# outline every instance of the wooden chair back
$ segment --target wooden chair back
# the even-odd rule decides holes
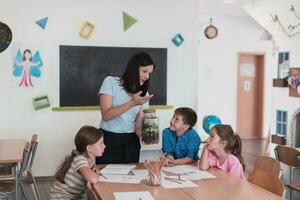
[[[277,160],[267,156],[260,156],[256,161],[255,166],[253,171],[259,170],[266,171],[276,176],[279,176],[281,168],[280,166],[280,162]]]
[[[250,175],[248,181],[256,185],[269,191],[282,197],[284,194],[285,189],[284,185],[281,181],[278,176],[275,175],[262,170],[254,170]]]
[[[32,167],[35,157],[36,152],[38,145],[38,143],[37,138],[38,140],[38,136],[37,134],[33,134],[31,139],[30,146],[29,155],[29,159],[25,170],[26,180],[31,184],[33,193],[35,199],[39,200],[40,198],[39,192],[38,191],[37,184],[33,175],[32,171]]]
[[[30,152],[30,142],[27,141],[25,145],[24,151],[23,152],[23,156],[21,164],[20,172],[19,176],[22,177],[26,170],[26,168],[29,162]]]
[[[37,136],[35,133],[32,137],[31,141],[26,143],[26,146],[23,155],[23,160],[21,164],[21,167],[19,177],[22,180],[26,180],[32,187],[33,194],[35,199],[39,200],[40,198],[40,197],[35,179],[32,173],[31,167],[32,167],[36,152],[38,143],[37,140]]]
[[[37,148],[38,143],[37,140],[37,136],[38,135],[34,134],[30,142],[28,142],[25,144],[29,143],[29,147],[25,147],[25,149],[28,148],[28,151],[23,153],[23,160],[21,166],[20,173],[20,177],[26,177],[27,173],[28,170],[32,167],[35,156],[35,155]]]
[[[38,137],[37,134],[33,134],[31,141],[30,150],[31,154],[29,166],[27,166],[31,169],[32,167],[36,152],[38,144],[38,140],[37,142]]]
[[[289,147],[281,145],[277,145],[275,149],[275,154],[278,160],[283,163],[289,166],[294,167],[300,167],[300,152],[294,148],[293,147]],[[298,158],[299,155],[299,160]]]

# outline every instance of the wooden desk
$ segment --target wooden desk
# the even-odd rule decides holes
[[[146,180],[143,180],[141,183],[137,184],[130,184],[116,183],[100,182],[95,185],[98,193],[101,197],[104,200],[113,200],[115,199],[113,193],[116,192],[120,192],[141,191],[148,191],[151,193],[155,200],[165,200],[169,199],[176,200],[188,200],[192,198],[187,194],[179,189],[164,189],[163,187],[159,186],[150,186],[148,185]]]
[[[16,164],[16,175],[15,179],[16,187],[16,199],[19,199],[19,181],[18,177],[20,169],[20,165],[22,161],[23,155],[23,151],[25,146],[26,140],[24,139],[0,139],[0,164]]]
[[[181,190],[188,194],[195,200],[209,199],[210,200],[218,200],[222,199],[227,200],[227,199],[234,200],[278,200],[282,198],[247,181],[243,181],[238,178],[231,176],[225,172],[218,169],[209,169],[208,173],[209,172],[219,178],[215,179],[209,179],[193,181],[195,183],[200,187],[194,188],[182,188]]]
[[[1,164],[10,163],[18,163],[22,161],[23,152],[25,145],[26,140],[24,139],[0,139],[0,162]]]
[[[278,200],[282,198],[251,183],[229,175],[225,172],[218,169],[210,169],[208,172],[219,178],[215,179],[210,179],[194,181],[193,182],[200,186],[195,188],[193,188],[166,189],[160,186],[149,186],[145,180],[138,184],[128,184],[116,183],[100,182],[95,185],[97,190],[97,191],[104,200],[113,200],[115,199],[113,195],[114,192],[139,191],[149,191],[156,200],[163,200],[167,199],[178,200],[201,200],[205,199],[214,200],[226,199],[235,200]]]

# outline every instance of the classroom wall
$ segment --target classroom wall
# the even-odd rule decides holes
[[[197,8],[199,3],[195,0],[183,1],[166,0],[162,1],[156,0],[149,1],[143,0],[129,0],[125,1],[119,0],[112,1],[106,0],[91,0],[81,1],[67,0],[61,1],[57,0],[47,1],[32,0],[22,1],[14,0],[1,2],[4,6],[0,7],[0,20],[9,25],[13,32],[13,41],[9,48],[0,54],[0,138],[25,138],[30,139],[33,133],[37,133],[39,137],[39,145],[33,169],[35,176],[48,176],[53,175],[55,169],[64,156],[70,154],[73,147],[73,138],[79,128],[83,125],[88,124],[98,127],[101,118],[100,111],[68,111],[54,112],[50,108],[34,111],[32,104],[32,98],[38,95],[48,94],[53,107],[59,106],[59,56],[58,45],[62,44],[79,45],[104,46],[147,47],[168,47],[168,77],[167,86],[168,105],[179,106],[188,106],[197,109],[198,41],[197,33],[199,29]],[[44,81],[38,88],[12,88],[12,71],[13,47],[16,42],[24,42],[40,46],[44,64],[42,70]],[[83,23],[88,20],[97,27],[90,37],[86,39],[81,38],[78,34]],[[136,18],[138,22],[125,32],[123,32],[122,20],[122,10]],[[174,110],[158,110],[161,129],[168,126]],[[175,47],[170,40],[176,33],[181,33],[185,40],[181,47]],[[47,27],[43,30],[35,24],[36,20],[49,16]]]
[[[290,67],[300,67],[300,45],[300,34],[294,37],[290,38],[286,36],[278,24],[273,22],[270,15],[277,15],[283,26],[287,31],[288,25],[295,25],[300,22],[290,10],[290,6],[294,5],[297,15],[300,16],[300,2],[295,0],[266,0],[261,2],[256,6],[246,6],[245,8],[250,15],[273,36],[273,51],[274,55],[272,63],[271,71],[271,75],[272,79],[277,78],[278,60],[278,52],[290,52]],[[290,127],[291,118],[294,113],[300,106],[300,97],[289,97],[289,89],[287,88],[272,87],[271,116],[271,133],[276,135],[276,110],[283,110],[288,111],[288,126],[287,130],[290,131]],[[300,31],[298,26],[298,31]]]
[[[203,14],[198,11],[201,6],[197,0],[191,0],[187,2],[177,0],[153,1],[138,0],[116,1],[100,0],[75,1],[67,0],[63,1],[53,0],[50,5],[48,1],[29,0],[23,1],[12,0],[0,6],[0,19],[12,28],[14,35],[13,42],[9,48],[0,54],[0,138],[30,138],[33,133],[38,133],[40,142],[33,170],[36,176],[47,176],[52,175],[60,160],[66,155],[70,153],[73,147],[73,139],[76,132],[82,125],[89,124],[97,127],[102,115],[97,111],[70,111],[54,112],[49,108],[38,111],[34,111],[31,103],[32,97],[43,94],[49,95],[52,106],[59,106],[59,59],[58,44],[102,46],[168,47],[168,77],[167,86],[168,105],[178,106],[189,106],[198,111],[199,119],[197,128],[202,138],[208,137],[201,128],[202,117],[207,114],[217,114],[224,123],[229,123],[236,127],[236,84],[237,56],[238,52],[262,52],[266,54],[265,75],[269,73],[273,65],[270,60],[271,42],[259,39],[263,30],[249,17],[244,17],[210,14]],[[44,59],[43,73],[44,83],[40,88],[22,89],[12,87],[12,50],[15,42],[22,42],[33,43],[41,46],[41,53]],[[270,123],[270,103],[271,77],[266,75],[265,79],[264,120],[264,133]],[[204,39],[203,31],[207,24],[211,16],[219,29],[219,36],[213,40]],[[89,39],[84,39],[77,35],[82,25],[87,19],[96,25],[96,29]],[[122,21],[122,10],[140,20],[126,32],[123,32]],[[168,126],[174,110],[158,110],[157,115],[159,116],[161,129]],[[181,33],[185,40],[182,46],[176,47],[169,41],[176,33]],[[46,30],[42,30],[34,22],[46,16],[49,17]],[[143,147],[143,149],[159,149],[160,145]]]
[[[222,120],[222,123],[231,124],[234,130],[236,130],[237,96],[237,78],[238,52],[257,53],[261,53],[265,55],[264,83],[263,116],[263,136],[267,135],[270,124],[271,104],[271,91],[272,77],[270,76],[272,68],[272,46],[271,41],[261,38],[263,31],[261,27],[251,18],[246,16],[240,17],[225,15],[216,15],[206,16],[200,15],[200,20],[203,24],[199,36],[199,64],[198,79],[199,83],[198,92],[198,112],[201,119],[206,115],[215,114]],[[218,37],[212,40],[207,39],[203,33],[204,29],[208,26],[209,17],[213,18],[214,25],[218,27],[219,33]],[[199,128],[202,138],[208,137],[199,124]]]

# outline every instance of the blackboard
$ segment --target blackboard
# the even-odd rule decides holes
[[[112,76],[121,76],[125,70],[129,58],[136,53],[143,51],[148,53],[153,59],[156,64],[156,68],[152,74],[150,84],[149,93],[154,95],[150,102],[150,105],[166,105],[167,101],[167,48],[146,48],[124,47],[85,46],[70,46],[60,45],[59,49],[60,59],[60,107],[87,106],[99,106],[99,97],[98,92],[105,77],[109,75]]]

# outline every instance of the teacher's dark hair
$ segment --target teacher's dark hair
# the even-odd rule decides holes
[[[143,85],[140,85],[139,70],[140,67],[148,66],[149,65],[153,65],[153,69],[155,69],[155,64],[151,56],[144,52],[139,52],[141,53],[134,54],[130,59],[126,67],[125,71],[121,77],[122,83],[123,88],[129,93],[136,93],[140,91],[142,91],[142,92],[141,96],[145,96],[148,91],[150,83],[150,78],[146,81],[145,81]]]

